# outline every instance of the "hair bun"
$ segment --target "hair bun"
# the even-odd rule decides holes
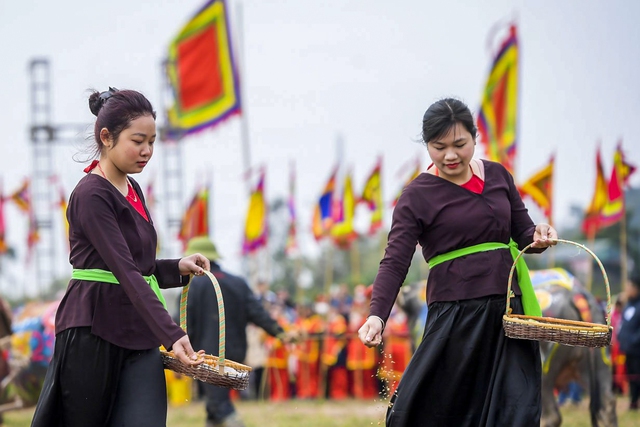
[[[100,93],[94,91],[91,95],[89,99],[89,103],[90,109],[95,116],[97,117],[100,110],[108,99],[117,92],[119,91],[118,89],[110,86],[108,90]]]
[[[91,112],[97,117],[99,112],[102,107],[104,103],[104,99],[100,97],[100,92],[95,91],[90,95],[89,100],[89,107]]]

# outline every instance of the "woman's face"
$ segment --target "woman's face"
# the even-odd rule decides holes
[[[427,145],[428,153],[434,165],[438,168],[439,176],[457,184],[462,184],[466,182],[470,179],[471,175],[469,164],[474,155],[475,145],[475,141],[472,136],[461,123],[456,123],[447,134],[440,138],[428,141]]]
[[[152,157],[154,144],[156,137],[156,127],[154,118],[149,115],[145,115],[131,121],[130,126],[122,131],[118,138],[117,144],[106,150],[107,157],[122,173],[129,174],[140,173]]]

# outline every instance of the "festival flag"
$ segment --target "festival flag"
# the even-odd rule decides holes
[[[489,160],[500,162],[514,175],[515,162],[517,143],[518,74],[518,58],[519,54],[516,27],[512,24],[508,36],[503,42],[493,62],[485,87],[477,120],[477,124],[480,135],[480,142],[484,145]]]
[[[368,234],[373,235],[382,227],[383,219],[383,202],[381,180],[381,173],[382,159],[380,156],[375,166],[366,181],[362,192],[361,201],[366,203],[371,213],[371,222]]]
[[[174,133],[192,133],[215,125],[234,114],[240,113],[240,95],[238,74],[233,55],[226,1],[222,0],[212,0],[207,3],[182,29],[170,44],[168,53],[167,72],[174,92],[175,102],[169,112],[169,120]]]
[[[201,236],[209,236],[209,209],[208,205],[209,197],[209,190],[208,186],[203,186],[194,196],[191,202],[187,208],[182,218],[180,231],[178,236],[185,247],[191,238]]]
[[[626,162],[624,154],[622,150],[622,143],[623,142],[619,141],[614,156],[614,169],[616,170],[623,187],[628,186],[628,182],[630,177],[636,170],[636,166],[630,164]]]
[[[625,212],[624,187],[628,183],[629,177],[635,170],[635,166],[629,164],[625,162],[624,155],[622,151],[621,143],[619,143],[614,154],[614,161],[611,176],[607,188],[608,189],[607,200],[602,208],[599,221],[601,227],[606,227],[612,225],[621,220]]]
[[[342,196],[340,199],[334,198],[332,209],[332,226],[330,231],[332,239],[336,245],[342,248],[348,248],[357,237],[357,234],[354,229],[353,224],[356,202],[353,190],[351,172],[348,172],[345,176],[342,191]]]
[[[589,207],[585,213],[584,219],[582,225],[582,230],[584,234],[591,238],[595,236],[600,227],[601,211],[607,201],[608,193],[607,182],[604,173],[601,159],[600,148],[598,148],[596,156],[596,181],[593,196]]]
[[[401,194],[405,187],[417,177],[419,176],[422,171],[421,161],[419,156],[416,156],[415,160],[411,161],[414,165],[412,169],[410,174],[404,182],[401,188],[400,188],[391,204],[391,207],[395,207],[397,204]],[[399,171],[403,173],[408,168],[404,166]]]
[[[312,229],[314,237],[318,241],[327,236],[331,230],[333,218],[332,213],[334,193],[336,182],[338,167],[336,166],[332,172],[314,209],[312,224]]]
[[[4,201],[5,201],[2,183],[0,180],[0,255],[7,253],[8,247],[6,241],[6,233],[4,211]]]
[[[35,215],[34,209],[30,209],[28,213],[29,219],[29,223],[27,239],[27,250],[26,259],[28,263],[31,260],[35,246],[40,240],[39,229]]]
[[[519,189],[522,195],[528,195],[541,208],[548,219],[549,223],[552,223],[553,205],[553,184],[554,162],[554,157],[552,154],[549,164],[529,178]]]
[[[285,249],[285,253],[288,255],[294,254],[297,249],[297,221],[295,205],[295,182],[296,180],[294,163],[292,161],[290,172],[289,190],[288,203],[287,203],[289,215],[289,224]]]
[[[256,186],[251,193],[246,218],[242,251],[243,255],[251,253],[267,245],[268,228],[267,207],[264,191],[265,187],[265,170],[263,166]]]
[[[18,207],[22,211],[27,213],[31,211],[30,186],[30,180],[27,178],[25,178],[21,186],[15,192],[10,195],[10,200],[14,202]]]

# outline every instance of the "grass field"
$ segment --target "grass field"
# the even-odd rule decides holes
[[[337,402],[331,401],[299,401],[293,400],[281,403],[246,401],[237,402],[236,406],[247,427],[328,427],[384,426],[384,415],[387,405],[383,402],[371,402],[351,400]],[[167,426],[172,427],[204,427],[204,405],[200,402],[178,407],[170,407]],[[562,407],[563,427],[590,427],[587,401],[578,406]],[[627,398],[618,398],[618,419],[620,427],[640,427],[640,411],[629,412]],[[33,409],[6,413],[4,427],[29,427]]]

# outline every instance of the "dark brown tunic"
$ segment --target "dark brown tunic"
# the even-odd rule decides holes
[[[149,349],[163,345],[168,348],[185,334],[173,320],[142,276],[155,275],[161,288],[177,287],[187,283],[189,277],[179,275],[178,260],[156,260],[157,237],[149,212],[144,206],[150,221],[146,221],[114,186],[101,176],[87,173],[79,182],[71,195],[67,212],[70,243],[70,262],[74,269],[99,269],[111,271],[119,281],[119,285],[71,279],[56,315],[56,333],[72,327],[90,326],[93,334],[121,347],[137,350]],[[136,192],[144,200],[140,186],[130,178]]]
[[[485,181],[482,193],[476,194],[460,186],[432,174],[422,173],[407,186],[400,197],[393,214],[392,226],[388,238],[388,244],[374,283],[370,312],[386,321],[400,288],[404,281],[417,243],[421,244],[424,260],[458,249],[486,242],[497,242],[508,243],[512,237],[521,249],[532,242],[535,226],[530,218],[509,172],[499,163],[483,161],[485,169]],[[469,255],[442,263],[429,274],[427,288],[427,302],[466,300],[491,295],[506,295],[508,274],[513,262],[510,252],[506,250],[496,250]],[[516,296],[521,294],[515,277],[513,286]]]

